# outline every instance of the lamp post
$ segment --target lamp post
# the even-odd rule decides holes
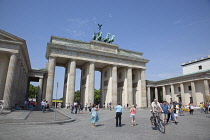
[[[58,81],[57,83],[56,96],[55,101],[54,114],[54,120],[56,120],[56,112],[57,100],[56,102],[57,97],[58,87]]]

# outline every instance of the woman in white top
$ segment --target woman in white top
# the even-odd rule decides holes
[[[190,111],[190,115],[193,115],[194,109],[193,103],[191,102],[189,106]]]
[[[176,101],[173,103],[174,116],[175,118],[175,123],[177,126],[178,120],[179,107]]]

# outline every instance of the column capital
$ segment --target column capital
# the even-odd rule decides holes
[[[113,67],[117,67],[117,65],[110,65]]]
[[[57,59],[56,58],[55,56],[49,56],[49,58],[53,59]]]
[[[75,62],[79,60],[75,59],[68,59],[68,61],[73,62],[71,61],[75,61]]]
[[[89,64],[94,64],[96,62],[90,61]]]
[[[11,57],[13,55],[19,56],[18,55],[18,53],[16,52],[10,52]]]

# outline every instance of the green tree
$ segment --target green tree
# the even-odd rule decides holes
[[[80,102],[81,97],[80,96],[80,90],[76,91],[75,94],[74,101],[76,102]],[[72,104],[71,102],[70,104]]]
[[[94,103],[98,104],[100,101],[100,90],[96,90],[95,88],[94,93]],[[75,92],[74,102],[80,102],[81,98],[80,90],[79,90]]]
[[[94,93],[94,103],[96,104],[100,103],[100,90],[96,90],[95,88]]]
[[[37,97],[38,93],[38,86],[35,86],[31,84],[29,86],[29,98],[33,98]]]

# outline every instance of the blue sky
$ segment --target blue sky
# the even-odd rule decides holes
[[[121,48],[140,52],[144,53],[143,57],[151,61],[147,64],[146,77],[147,80],[159,80],[182,75],[181,63],[185,62],[205,56],[210,55],[210,0],[129,0],[108,0],[104,1],[92,0],[64,0],[60,1],[56,0],[0,0],[0,28],[3,30],[26,40],[32,68],[44,68],[47,61],[45,57],[45,52],[47,44],[50,40],[51,35],[90,42],[94,31],[98,31],[97,23],[103,24],[102,29],[103,35],[109,33],[116,36],[114,44],[116,44]],[[56,72],[55,83],[59,82],[58,98],[62,96],[63,80],[64,68],[56,67]],[[99,90],[100,82],[100,73],[96,71],[96,84],[95,88]],[[76,90],[79,89],[80,70],[77,69]]]

